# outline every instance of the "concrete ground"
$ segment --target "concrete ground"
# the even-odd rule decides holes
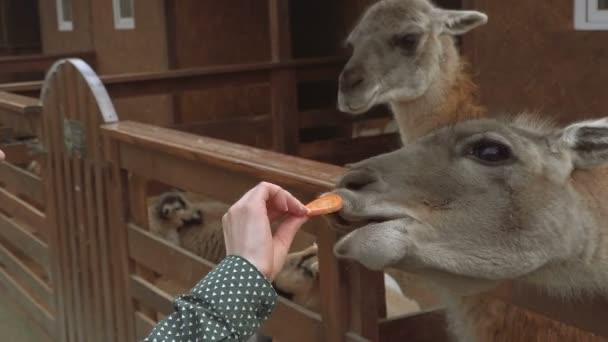
[[[50,341],[48,337],[45,336],[37,326],[26,319],[21,311],[17,309],[14,303],[4,296],[0,295],[0,340],[14,342],[43,342]]]

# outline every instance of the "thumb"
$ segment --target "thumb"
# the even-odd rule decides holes
[[[278,271],[282,268],[291,245],[296,234],[304,223],[308,220],[307,216],[300,217],[294,216],[290,216],[278,227],[273,237],[274,269]]]

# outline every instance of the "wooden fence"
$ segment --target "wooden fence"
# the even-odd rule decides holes
[[[376,109],[366,115],[354,116],[339,112],[335,107],[303,108],[299,107],[298,86],[308,82],[329,81],[337,84],[338,76],[345,61],[342,57],[320,58],[209,67],[161,72],[136,73],[104,76],[99,77],[112,99],[117,99],[141,97],[237,86],[264,84],[269,86],[270,108],[266,114],[208,121],[180,122],[170,127],[179,130],[223,139],[251,145],[305,158],[341,165],[359,160],[397,148],[400,142],[396,134],[382,134],[374,136],[353,137],[354,126],[389,121],[390,114],[387,110]],[[22,83],[0,85],[0,90],[27,96],[38,96],[44,82],[26,82]],[[305,130],[319,130],[330,127],[337,132],[327,138],[308,141],[303,140],[300,133]],[[246,135],[238,133],[244,130],[252,133]],[[173,121],[178,121],[177,114],[173,113]],[[259,144],[255,142],[260,140],[269,141]]]
[[[40,101],[12,94],[0,93],[0,120],[2,124],[28,129],[38,138],[37,143],[23,142],[24,155],[0,165],[0,285],[54,341],[131,341],[146,335],[159,317],[155,313],[167,314],[172,311],[172,296],[155,284],[155,278],[165,277],[185,286],[192,286],[212,268],[212,264],[153,235],[148,231],[147,200],[152,184],[159,182],[188,191],[204,194],[227,203],[233,202],[245,191],[260,181],[269,180],[286,188],[304,201],[330,189],[344,170],[340,167],[138,122],[120,121],[102,81],[81,60],[66,60],[56,63],[45,79]],[[321,220],[315,219],[305,226],[306,232],[315,236],[319,245],[322,302],[320,314],[310,312],[282,298],[274,316],[263,328],[267,333],[283,341],[446,341],[445,320],[441,309],[386,320],[381,274],[368,271],[353,263],[340,262],[332,256],[332,247],[339,236]],[[608,332],[603,319],[608,313],[608,306],[603,299],[595,299],[593,307],[586,303],[572,304],[570,312],[558,312],[559,301],[523,290],[493,295],[521,306],[606,337]],[[43,156],[44,166],[41,179],[18,167],[39,155]]]

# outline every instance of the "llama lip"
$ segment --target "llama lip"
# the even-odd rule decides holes
[[[403,219],[401,218],[392,218],[376,217],[372,216],[364,218],[359,219],[359,218],[354,219],[354,218],[345,217],[342,211],[328,216],[331,225],[335,230],[346,233],[354,230],[362,228],[369,225],[379,224],[395,220]]]
[[[345,96],[341,91],[339,94],[339,108],[341,111],[353,114],[360,114],[364,113],[370,109],[374,104],[378,96],[379,91],[380,90],[376,88],[366,100],[362,102],[359,106],[353,105],[352,101],[346,101],[347,96]]]

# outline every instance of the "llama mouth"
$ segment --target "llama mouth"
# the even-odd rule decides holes
[[[379,224],[395,220],[396,218],[389,218],[377,217],[371,216],[364,219],[359,219],[347,218],[340,212],[333,214],[328,216],[329,221],[332,228],[342,233],[346,233],[371,225]]]
[[[379,90],[375,89],[368,98],[357,105],[353,105],[352,101],[347,101],[347,96],[342,92],[339,93],[338,106],[340,111],[352,114],[362,114],[368,111],[375,104],[379,94]]]

